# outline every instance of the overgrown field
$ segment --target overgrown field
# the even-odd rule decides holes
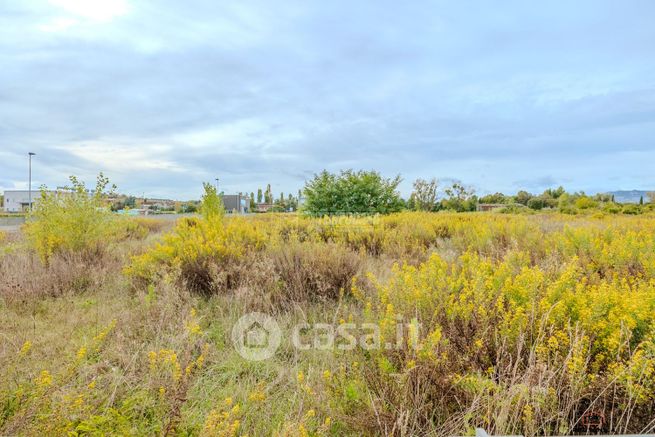
[[[482,214],[406,213],[372,217],[311,218],[270,214],[252,217],[223,217],[219,214],[179,220],[177,224],[82,215],[84,206],[74,213],[45,212],[20,233],[0,235],[0,435],[466,435],[479,426],[494,434],[638,433],[655,431],[655,220],[651,217]],[[381,330],[381,347],[299,349],[292,344],[290,333],[298,323],[339,325],[373,323]],[[260,361],[245,360],[232,346],[231,331],[238,318],[254,310],[274,316],[283,333],[282,344],[273,357]],[[398,325],[410,334],[397,341]]]

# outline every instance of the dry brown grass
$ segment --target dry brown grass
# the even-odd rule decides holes
[[[360,255],[344,247],[334,243],[292,243],[272,250],[270,254],[273,261],[275,271],[285,286],[281,301],[337,300],[344,292],[349,293],[351,282],[354,276],[359,272],[362,265],[362,259]]]
[[[121,264],[117,260],[110,257],[91,257],[73,254],[60,254],[53,256],[47,265],[43,264],[35,253],[21,251],[0,259],[0,296],[5,302],[18,303],[45,297],[52,297],[61,296],[71,293],[80,293],[99,288],[111,272],[120,271]]]

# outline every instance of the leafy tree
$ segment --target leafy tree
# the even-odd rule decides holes
[[[298,199],[296,199],[293,195],[289,193],[287,197],[286,203],[287,208],[291,208],[293,210],[297,210],[298,208]]]
[[[412,209],[423,211],[433,211],[436,206],[438,182],[434,177],[429,181],[420,178],[413,182],[413,186],[414,190],[410,197],[410,202],[412,206]]]
[[[575,207],[579,209],[587,209],[594,208],[598,206],[597,202],[593,199],[587,196],[582,195],[584,196],[581,196],[575,200]]]
[[[446,209],[454,210],[458,212],[473,211],[476,209],[477,199],[472,189],[468,189],[458,182],[456,182],[444,190],[447,197],[446,199],[442,200],[442,206]]]
[[[117,235],[116,218],[106,206],[104,200],[108,194],[113,194],[116,186],[111,186],[109,193],[104,191],[109,185],[109,181],[101,172],[97,178],[95,190],[87,190],[85,184],[74,176],[70,176],[71,185],[61,192],[48,192],[45,186],[41,186],[41,198],[30,215],[31,219],[25,230],[28,241],[40,256],[43,261],[47,263],[51,256],[58,252],[82,253],[89,257],[99,254],[110,240]]]
[[[271,209],[271,211],[276,212],[283,212],[287,211],[287,207],[285,199],[283,193],[280,193],[280,197],[274,201],[274,205]]]
[[[566,193],[562,187],[557,188],[556,190],[548,189],[543,192],[540,197],[543,199],[544,204],[544,208],[557,208],[559,205],[559,198]]]
[[[250,194],[249,205],[249,209],[252,211],[254,211],[256,207],[254,192],[251,192]]]
[[[516,202],[527,206],[528,202],[532,197],[533,199],[533,195],[526,191],[522,190],[516,194]]]
[[[273,203],[273,197],[270,184],[268,184],[266,190],[264,194],[264,197],[265,203],[269,204]]]
[[[568,214],[576,214],[577,212],[575,205],[576,196],[570,194],[565,192],[558,197],[557,202],[558,202],[557,207],[561,213]]]
[[[628,205],[624,205],[622,210],[623,214],[634,215],[638,215],[642,213],[643,212],[640,206],[635,204],[626,204]]]
[[[257,194],[257,203],[262,203],[263,197],[262,190],[263,189],[259,188]]]
[[[193,213],[197,212],[198,208],[195,202],[187,202],[181,206],[180,211],[180,212],[185,213]]]
[[[536,196],[538,197],[533,197],[528,200],[527,203],[528,208],[535,210],[540,210],[542,209],[547,205],[543,196]]]
[[[639,205],[643,205],[644,203],[644,201],[643,194],[640,198]]]
[[[496,192],[498,193],[486,195],[480,198],[479,201],[481,203],[502,204],[507,203],[507,196],[506,196],[502,193]]]
[[[566,192],[562,186],[560,186],[556,189],[548,189],[544,192],[544,196],[545,195],[552,197],[550,198],[557,199],[566,193]]]
[[[617,214],[619,213],[623,210],[620,206],[613,202],[608,202],[603,205],[603,211],[604,211],[611,214]]]
[[[221,198],[218,194],[215,186],[209,183],[203,183],[204,190],[205,192],[203,196],[200,210],[203,217],[208,220],[213,220],[222,218],[225,212],[223,202]]]
[[[400,175],[392,179],[383,178],[377,171],[363,171],[343,170],[338,174],[333,174],[325,170],[319,174],[316,174],[313,179],[307,182],[304,188],[305,200],[305,212],[314,216],[337,214],[369,214],[380,213],[385,214],[401,210],[402,204],[397,188],[401,181]]]
[[[598,193],[592,197],[592,198],[598,202],[609,202],[613,201],[611,195],[606,193]]]

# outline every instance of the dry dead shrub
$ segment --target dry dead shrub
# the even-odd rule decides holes
[[[136,218],[135,220],[141,225],[145,227],[152,233],[158,233],[170,228],[174,225],[175,221],[153,218]]]
[[[271,255],[275,271],[284,285],[284,299],[296,301],[337,299],[343,290],[349,290],[352,279],[358,272],[362,263],[361,257],[357,254],[340,245],[333,243],[295,243],[272,250]]]
[[[207,297],[216,294],[224,294],[233,291],[248,282],[248,277],[251,271],[250,267],[254,259],[254,255],[251,254],[243,257],[233,257],[217,260],[210,257],[200,257],[188,261],[177,267],[178,271],[172,274],[177,278],[177,285],[199,295]]]
[[[69,293],[78,293],[100,287],[108,275],[120,271],[120,261],[107,256],[89,256],[81,254],[67,253],[57,253],[50,258],[48,263],[44,264],[36,253],[28,251],[16,251],[11,254],[0,258],[0,296],[6,303],[23,302],[47,296],[60,296]]]

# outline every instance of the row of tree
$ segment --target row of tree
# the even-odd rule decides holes
[[[583,192],[569,193],[561,186],[555,189],[548,189],[537,195],[522,190],[513,195],[498,193],[478,197],[474,190],[458,182],[453,182],[440,189],[439,182],[434,178],[429,180],[417,179],[413,184],[413,191],[407,200],[403,199],[397,189],[402,179],[399,175],[393,178],[384,178],[376,171],[361,171],[345,170],[338,173],[322,172],[306,183],[303,192],[305,199],[303,210],[310,215],[388,213],[397,212],[405,209],[423,211],[450,210],[460,212],[475,211],[480,204],[492,204],[502,207],[508,211],[523,209],[539,210],[546,209],[556,209],[568,213],[595,208],[602,208],[608,212],[638,213],[641,209],[636,205],[617,205],[612,195],[606,194],[587,195]],[[649,193],[651,204],[655,204],[655,193]],[[643,197],[640,203],[644,203]]]
[[[256,198],[254,192],[250,192],[250,197],[249,206],[251,211],[257,211],[257,205],[262,204],[267,205],[267,210],[282,212],[285,211],[296,211],[299,205],[299,201],[301,197],[301,190],[298,190],[298,196],[296,197],[290,193],[285,197],[282,191],[278,197],[273,196],[270,183],[263,192],[261,188],[258,189]]]

